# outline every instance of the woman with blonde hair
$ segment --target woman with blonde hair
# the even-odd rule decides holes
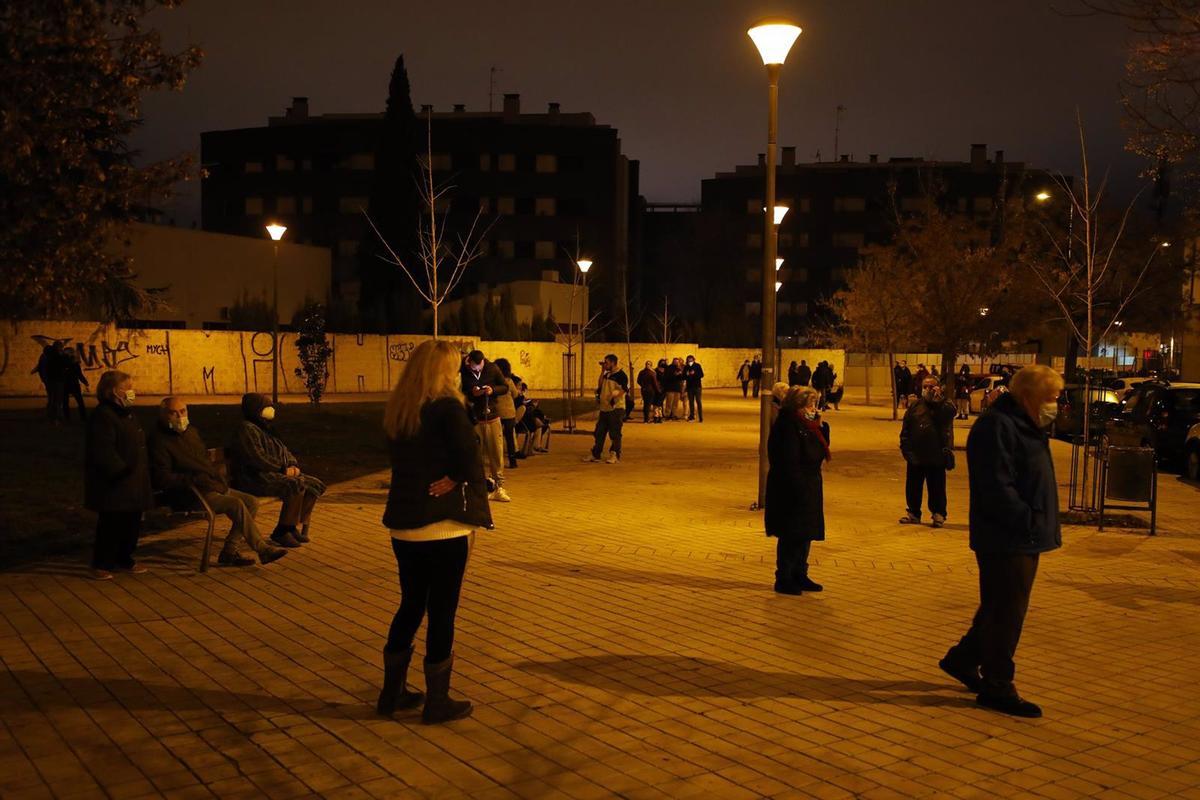
[[[794,386],[788,390],[771,430],[768,442],[769,469],[766,490],[765,528],[767,536],[777,538],[777,563],[774,589],[777,593],[791,595],[821,591],[823,587],[808,577],[808,558],[812,541],[824,541],[823,488],[821,469],[823,462],[831,460],[828,424],[821,421],[817,408],[822,396],[818,390],[805,386]]]
[[[384,651],[384,682],[376,707],[380,714],[389,715],[398,709],[414,709],[424,698],[423,723],[432,724],[468,717],[472,709],[470,702],[452,700],[449,695],[453,658],[454,622],[471,542],[475,529],[492,527],[481,450],[460,388],[459,369],[462,356],[446,341],[425,341],[415,348],[387,403],[383,424],[389,446],[392,475],[383,524],[390,529],[402,593],[401,604],[392,621]],[[426,695],[407,689],[406,682],[416,631],[428,615],[424,667]]]

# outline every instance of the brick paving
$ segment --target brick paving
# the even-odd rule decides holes
[[[883,409],[849,405],[831,416],[835,459],[825,477],[829,541],[814,546],[813,576],[827,586],[821,595],[775,596],[771,589],[773,548],[748,506],[754,492],[756,423],[752,403],[715,391],[704,424],[628,425],[623,465],[579,464],[586,437],[557,437],[552,454],[523,462],[509,483],[516,502],[495,508],[498,530],[478,537],[459,614],[457,691],[477,704],[472,719],[439,727],[421,727],[413,714],[386,721],[373,715],[381,640],[399,595],[387,536],[380,526],[384,474],[333,487],[317,514],[313,543],[271,567],[196,573],[200,525],[153,537],[142,546],[149,574],[93,583],[77,561],[52,561],[0,574],[0,797],[553,797],[582,798],[795,797],[1200,797],[1200,519],[1197,488],[1162,475],[1160,533],[1066,528],[1066,547],[1044,558],[1018,659],[1018,686],[1047,711],[1041,721],[1014,720],[981,710],[935,666],[973,613],[976,574],[966,542],[964,469],[950,474],[950,522],[942,531],[896,525],[904,501],[896,428]],[[1066,447],[1055,444],[1064,481]]]

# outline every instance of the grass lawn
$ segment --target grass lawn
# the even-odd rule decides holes
[[[91,543],[95,516],[83,508],[83,480],[84,428],[77,419],[61,427],[50,426],[41,409],[0,409],[0,566],[71,551]],[[365,403],[289,404],[281,407],[276,422],[277,429],[307,471],[332,484],[389,467],[381,426],[382,402]],[[241,420],[240,407],[232,405],[190,405],[189,416],[209,447],[227,446]],[[157,407],[144,406],[134,411],[148,434],[155,424]],[[553,421],[561,419],[562,399],[541,399],[540,404]],[[145,530],[154,530],[154,521]]]

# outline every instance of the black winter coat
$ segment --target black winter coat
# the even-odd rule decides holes
[[[422,409],[420,429],[414,437],[389,441],[392,479],[382,523],[390,529],[414,529],[445,520],[454,520],[469,526],[487,528],[492,524],[480,446],[470,419],[462,402],[451,397],[428,402]],[[439,498],[429,495],[429,485],[447,476],[458,484],[456,489]]]
[[[96,512],[140,512],[153,507],[149,464],[144,431],[130,410],[105,399],[88,419],[85,453],[85,507]]]
[[[662,384],[665,392],[678,393],[683,393],[685,378],[683,369],[672,365],[667,366]]]
[[[470,417],[475,422],[483,422],[497,419],[500,415],[496,398],[509,392],[508,383],[499,368],[493,362],[485,360],[478,378],[466,363],[460,370],[463,392],[470,407]],[[490,386],[493,390],[491,395],[482,394],[477,397],[473,396],[472,388]]]
[[[1036,426],[1011,394],[1004,394],[977,420],[968,437],[967,446],[970,494],[969,528],[971,549],[980,553],[1003,554],[1034,554],[1056,549],[1062,544],[1055,473],[1047,434]]]
[[[765,528],[768,536],[804,540],[825,540],[825,524],[823,510],[823,483],[821,470],[825,455],[825,449],[819,440],[795,414],[784,412],[779,415],[772,426],[768,442],[769,469],[766,490]],[[828,423],[822,423],[821,427],[828,443],[829,429]]]
[[[922,398],[907,409],[903,419],[899,440],[901,452],[907,462],[919,466],[946,466],[945,450],[953,450],[953,421],[955,410],[953,405],[946,401],[930,402]]]
[[[209,458],[207,448],[197,429],[191,426],[184,433],[179,433],[160,423],[150,438],[149,449],[152,484],[156,491],[165,492],[167,501],[174,508],[189,508],[197,503],[189,487],[193,485],[202,493],[215,492],[223,494],[229,489],[218,468]]]

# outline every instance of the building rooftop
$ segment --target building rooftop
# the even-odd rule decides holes
[[[465,104],[455,104],[450,111],[436,111],[432,105],[422,105],[418,112],[418,117],[430,113],[434,120],[492,120],[505,124],[560,126],[569,127],[611,127],[606,125],[597,126],[594,115],[589,112],[562,113],[559,102],[548,102],[547,111],[540,113],[521,113],[519,94],[504,94],[501,111],[467,111]],[[296,96],[282,116],[268,117],[268,127],[342,122],[360,120],[378,120],[384,117],[384,113],[334,113],[315,115],[309,114],[309,98]]]

